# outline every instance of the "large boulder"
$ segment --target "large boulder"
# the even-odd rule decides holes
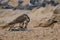
[[[23,14],[27,14],[30,18],[30,21],[28,25],[29,28],[40,26],[38,27],[47,27],[54,23],[56,16],[53,12],[55,11],[53,11],[54,7],[50,6],[48,6],[44,8],[35,9],[31,11],[25,10],[14,10],[16,11],[11,10],[7,10],[5,9],[4,11],[4,9],[0,11],[0,15],[1,13],[0,18],[0,26],[2,26],[6,25],[17,18],[18,17]],[[24,12],[23,13],[23,11],[24,11]]]
[[[10,9],[8,10],[4,9],[6,10],[3,9],[1,10],[0,11],[0,26],[4,26],[11,22],[11,21],[15,20],[15,19],[23,14],[28,14],[26,13],[30,11],[19,10],[16,10],[14,11]],[[24,12],[23,13],[23,11],[24,11]]]
[[[33,11],[31,15],[29,15],[31,20],[29,26],[32,27],[37,27],[37,26],[41,27],[45,27],[49,26],[53,23],[55,18],[55,14],[53,12],[54,7],[49,6],[47,7],[38,9],[34,11]]]

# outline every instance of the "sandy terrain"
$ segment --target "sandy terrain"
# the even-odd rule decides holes
[[[53,28],[51,27],[41,27],[29,29],[28,31],[22,31],[12,32],[4,31],[0,31],[0,40],[60,40],[60,24],[55,23],[54,27]]]
[[[13,11],[12,9],[0,9],[0,40],[60,40],[60,20],[59,22],[60,18],[60,10],[59,12],[60,8],[58,11],[58,14],[55,14],[54,11],[56,7],[54,7],[49,5],[44,8],[42,8],[36,9],[36,8],[30,11],[31,10],[17,10]],[[6,31],[10,28],[8,27],[4,29],[2,29],[2,26],[6,25],[15,19],[19,16],[23,14],[27,14],[30,18],[30,23],[28,25],[28,29],[25,31]],[[58,19],[58,22],[54,23],[51,25],[50,25],[55,19],[54,18],[56,18],[57,21]],[[14,6],[18,5],[16,4],[14,3],[17,1],[11,0],[13,3],[11,5],[15,4]],[[28,2],[30,1],[26,0],[28,4]],[[58,7],[59,9],[60,7],[60,6]],[[25,3],[26,3],[26,2],[25,1]],[[51,20],[50,21],[50,19],[51,19]],[[43,26],[44,26],[44,27],[43,28]]]
[[[11,19],[13,19],[22,14],[25,14],[25,13],[29,15],[30,19],[32,20],[30,22],[28,26],[28,30],[27,31],[15,31],[15,32],[12,32],[12,31],[10,32],[10,31],[4,31],[4,29],[2,29],[0,30],[0,40],[60,40],[60,24],[57,23],[54,23],[53,25],[47,27],[38,26],[38,24],[40,24],[41,21],[39,20],[42,19],[43,24],[45,21],[47,21],[47,20],[44,21],[44,19],[43,18],[47,18],[48,19],[51,18],[53,13],[52,13],[51,9],[49,10],[45,8],[38,9],[37,11],[34,10],[35,12],[32,11],[27,11],[26,9],[25,11],[23,10],[21,11],[21,10],[16,10],[16,11],[14,11],[9,9],[9,10],[5,10],[4,8],[3,10],[2,9],[0,13],[3,13],[0,15],[0,20],[3,20],[4,19],[5,20],[5,22],[8,22],[11,21]],[[34,26],[38,26],[38,27],[34,27]],[[45,10],[48,10],[47,12]],[[22,11],[24,11],[23,13]],[[39,10],[41,10],[39,11]],[[42,12],[42,11],[44,11]],[[5,13],[5,12],[7,12]],[[39,12],[37,13],[37,12]],[[18,13],[16,14],[16,13]],[[33,14],[35,14],[33,15]],[[42,17],[42,16],[44,16]],[[3,18],[1,19],[1,18]],[[52,7],[53,8],[53,7]],[[11,13],[10,13],[11,12]],[[4,16],[3,15],[4,15]],[[4,18],[5,18],[5,19]],[[1,21],[0,22],[1,22]],[[1,28],[1,27],[0,27]]]

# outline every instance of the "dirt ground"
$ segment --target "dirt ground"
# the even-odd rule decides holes
[[[28,31],[17,31],[13,32],[5,31],[0,31],[0,40],[60,40],[60,24],[55,23],[53,27],[40,27],[36,28],[28,29]]]
[[[3,29],[0,29],[0,40],[60,40],[60,24],[59,23],[55,23],[52,25],[47,27],[41,27],[40,25],[39,27],[34,27],[35,25],[38,25],[41,22],[39,21],[40,19],[39,18],[43,19],[42,18],[46,17],[49,18],[49,16],[46,15],[50,15],[51,16],[51,14],[48,14],[48,12],[46,13],[46,11],[43,11],[43,13],[41,14],[38,8],[38,11],[39,13],[37,14],[37,12],[33,12],[33,11],[25,11],[23,10],[24,12],[21,11],[20,10],[17,10],[13,12],[13,11],[9,9],[9,11],[3,9],[3,10],[2,9],[0,13],[2,12],[2,14],[0,15],[0,22],[1,22],[1,20],[3,20],[4,19],[5,21],[9,22],[10,19],[13,19],[14,17],[17,17],[17,14],[18,14],[18,17],[21,14],[27,13],[29,15],[29,17],[31,17],[31,19],[32,20],[31,23],[29,24],[28,29],[26,31],[4,31]],[[42,11],[43,9],[41,9]],[[33,12],[32,14],[31,12]],[[12,16],[11,14],[13,14]],[[13,16],[14,14],[15,16]],[[5,12],[7,12],[5,13]],[[16,14],[16,13],[18,13]],[[43,13],[45,13],[43,14]],[[33,15],[33,14],[35,14]],[[39,16],[39,15],[41,15]],[[4,11],[3,11],[4,10]],[[34,10],[35,11],[35,10]],[[11,12],[11,13],[10,13]],[[44,16],[45,15],[45,16]],[[43,16],[43,17],[42,16]],[[41,17],[42,17],[42,18]],[[2,19],[1,19],[2,18]],[[0,28],[1,28],[1,27]]]
[[[47,21],[48,19],[52,17],[53,14],[53,9],[54,7],[51,6],[48,6],[44,8],[40,8],[40,9],[34,9],[30,11],[30,10],[15,10],[14,12],[12,9],[8,9],[8,10],[7,9],[0,9],[0,40],[60,40],[60,23],[55,23],[50,26],[47,27],[38,26],[38,24],[40,24],[42,19],[42,22],[44,23],[45,21]],[[30,23],[28,24],[28,29],[26,31],[6,31],[5,29],[1,29],[2,27],[1,27],[1,24],[5,25],[6,24],[13,20],[19,16],[23,14],[27,14],[30,17],[31,20]],[[12,2],[11,2],[12,4],[10,4],[16,6],[17,4],[14,3],[17,3],[17,1],[11,0]],[[25,2],[24,4],[26,4],[30,2],[28,0],[24,0]],[[35,28],[34,26],[36,26]],[[26,2],[28,2],[26,3]],[[46,19],[44,20],[44,19]],[[6,20],[4,21],[4,20]],[[6,22],[4,23],[4,22]],[[37,27],[38,26],[38,27]],[[6,29],[7,29],[7,28]]]

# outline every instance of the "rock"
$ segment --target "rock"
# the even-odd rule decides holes
[[[56,15],[55,22],[56,20],[59,24],[60,22],[60,5],[58,5],[54,11],[55,17]]]
[[[30,11],[24,11],[24,10],[16,10],[16,11],[14,11],[10,9],[7,10],[6,9],[5,10],[3,9],[0,11],[1,14],[0,14],[0,28],[1,26],[4,26],[6,25],[21,15],[23,14],[25,14]],[[3,12],[2,11],[3,11]],[[24,11],[24,12],[23,11]],[[1,12],[2,12],[2,13]]]
[[[55,16],[53,12],[54,11],[50,11],[54,9],[52,7],[48,7],[46,8],[42,8],[35,10],[37,11],[35,11],[31,13],[33,14],[29,15],[31,20],[29,24],[30,27],[38,27],[36,26],[41,27],[46,27],[50,25],[54,22]],[[45,10],[46,10],[46,11],[45,12]]]
[[[27,14],[30,18],[30,21],[28,25],[28,28],[34,27],[38,27],[36,26],[41,27],[45,27],[49,26],[54,23],[54,21],[56,16],[53,12],[54,7],[50,6],[46,6],[48,7],[36,9],[31,11],[25,10],[14,10],[16,11],[11,10],[7,10],[5,9],[4,11],[4,9],[1,11],[2,13],[0,16],[1,16],[0,19],[0,21],[3,21],[3,24],[0,24],[0,26],[2,26],[6,25],[18,17],[23,14]],[[3,11],[4,12],[2,12],[2,11]],[[24,12],[23,13],[23,11],[24,11]],[[10,12],[11,12],[11,13],[10,14]]]
[[[60,14],[60,5],[56,6],[56,7],[54,11],[55,14]]]
[[[18,0],[12,0],[8,3],[13,6],[14,6],[14,7],[18,5]],[[23,6],[27,4],[27,2],[28,4],[30,0],[23,0],[22,6],[23,4]]]

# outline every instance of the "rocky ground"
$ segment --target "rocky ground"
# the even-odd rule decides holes
[[[60,40],[60,5],[59,5],[55,7],[49,5],[44,8],[43,7],[38,9],[34,8],[36,9],[30,10],[19,10],[5,9],[0,9],[0,40]],[[17,18],[17,17],[23,15],[21,14],[26,14],[30,17],[30,21],[27,27],[29,28],[25,31],[6,31],[10,28],[8,27],[4,28],[6,29],[1,29],[3,28],[1,27],[6,25]],[[55,21],[56,21],[56,22],[55,23]],[[16,23],[16,25],[17,25],[17,24]]]

